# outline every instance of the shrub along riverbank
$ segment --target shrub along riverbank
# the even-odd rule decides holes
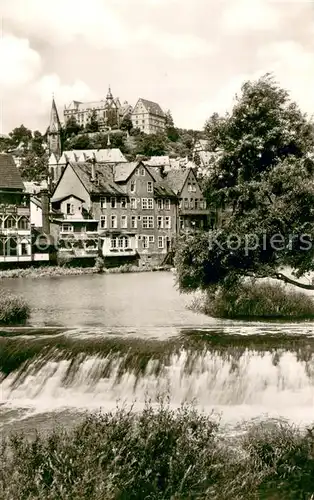
[[[189,305],[189,309],[217,318],[244,319],[284,319],[288,320],[305,319],[314,319],[314,302],[311,296],[290,289],[281,284],[268,282],[249,281],[227,290],[222,288],[214,293],[207,293],[196,296]]]
[[[10,325],[23,323],[29,317],[30,313],[29,307],[25,301],[21,298],[6,292],[0,291],[0,325]]]
[[[146,266],[140,267],[133,265],[127,264],[116,268],[87,267],[86,268],[82,267],[54,266],[34,267],[5,270],[0,270],[0,278],[34,278],[76,275],[95,274],[104,273],[104,274],[149,272],[158,271],[168,271],[172,266]]]
[[[209,416],[198,413],[194,408],[186,407],[173,411],[162,403],[156,412],[148,405],[142,413],[136,414],[123,410],[110,414],[89,415],[83,422],[71,429],[57,428],[49,434],[39,434],[32,442],[24,435],[16,435],[3,441],[1,450],[2,462],[0,473],[0,497],[8,499],[57,500],[83,500],[182,499],[193,498],[217,500],[263,499],[286,500],[311,499],[314,492],[314,439],[311,431],[303,432],[286,424],[268,422],[251,425],[245,434],[232,440],[223,437],[223,430],[216,421]]]

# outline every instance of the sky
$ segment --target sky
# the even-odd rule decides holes
[[[279,83],[288,90],[303,110],[311,115],[314,111],[314,0],[0,0],[1,31],[0,42],[0,133],[5,133],[22,124],[34,130],[45,131],[48,125],[53,93],[62,121],[64,106],[75,100],[86,101],[104,99],[110,83],[113,95],[134,106],[139,97],[158,102],[164,110],[171,109],[176,127],[202,129],[207,118],[214,112],[223,113],[230,109],[235,95],[245,80],[254,80],[267,72],[272,72]]]

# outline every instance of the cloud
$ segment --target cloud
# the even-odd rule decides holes
[[[184,59],[208,55],[212,54],[215,50],[214,46],[206,40],[194,35],[188,33],[184,34],[171,34],[157,31],[152,27],[142,27],[136,36],[137,43],[147,43],[156,48],[163,53],[172,58],[179,59]]]
[[[108,8],[102,0],[60,0],[55,0],[51,2],[40,0],[10,0],[3,5],[2,10],[2,15],[4,20],[40,39],[48,41],[55,45],[73,42],[78,37],[83,37],[87,43],[99,47],[117,47],[124,46],[128,41],[126,28],[114,11]]]
[[[226,4],[226,6],[222,16],[222,27],[225,31],[232,32],[240,32],[246,30],[252,31],[257,30],[273,30],[279,27],[280,21],[280,17],[275,2],[270,3],[270,0],[229,0]]]
[[[0,40],[0,58],[2,68],[0,72],[0,88],[9,88],[22,86],[27,84],[33,80],[39,73],[41,66],[41,58],[39,54],[30,47],[29,40],[20,37],[20,39],[10,35],[4,35]]]
[[[292,40],[287,40],[281,42],[271,43],[259,49],[257,55],[260,65],[268,71],[272,71],[279,82],[283,86],[290,92],[292,99],[296,100],[302,109],[310,114],[314,113],[314,60],[312,51],[307,50],[300,44]]]

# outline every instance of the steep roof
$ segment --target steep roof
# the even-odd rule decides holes
[[[49,132],[51,133],[55,133],[60,131],[61,125],[57,109],[56,104],[54,99],[53,97],[52,104],[51,113],[50,117]]]
[[[68,163],[68,161],[73,162],[85,162],[89,158],[95,158],[96,162],[113,163],[117,163],[128,162],[122,153],[119,148],[115,148],[109,149],[104,149],[72,150],[64,151],[59,161],[59,165]]]
[[[114,181],[117,182],[122,182],[127,180],[138,165],[141,162],[129,162],[125,163],[120,163],[115,165],[114,172]]]
[[[163,156],[152,156],[149,160],[145,160],[144,163],[145,165],[154,167],[155,166],[166,166],[170,165],[170,160],[169,156],[165,156],[167,155]]]
[[[22,179],[14,160],[13,156],[5,153],[0,153],[0,189],[10,189],[23,191],[24,187]]]
[[[159,116],[163,116],[164,117],[165,115],[161,108],[159,104],[152,101],[147,100],[142,98],[141,97],[138,101],[138,103],[141,102],[149,113]],[[136,108],[135,106],[134,110]]]
[[[182,190],[186,181],[188,175],[190,171],[190,169],[172,169],[167,172],[167,183],[176,194],[180,193]]]
[[[106,164],[96,164],[95,167],[96,181],[91,180],[91,163],[80,163],[70,162],[69,164],[72,168],[86,189],[90,194],[101,194],[124,195],[125,191],[119,186],[115,183],[114,178],[113,166]]]
[[[157,167],[147,167],[147,169],[152,176],[155,181],[154,188],[154,194],[160,196],[176,197],[176,194],[171,187],[168,182],[167,176],[164,177],[161,173],[159,168]]]

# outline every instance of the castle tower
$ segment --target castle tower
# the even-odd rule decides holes
[[[61,125],[58,114],[57,108],[55,103],[54,96],[52,100],[52,105],[50,117],[50,122],[49,127],[47,133],[47,138],[49,154],[54,153],[58,161],[61,156]]]

